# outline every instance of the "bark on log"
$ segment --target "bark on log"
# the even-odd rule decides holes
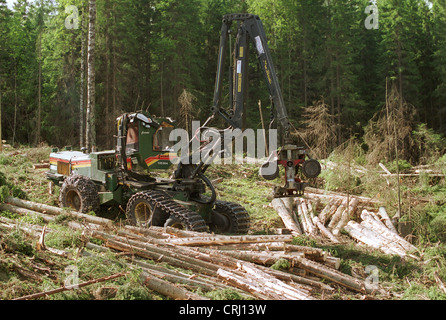
[[[287,208],[281,198],[274,198],[271,203],[273,207],[281,218],[286,228],[290,229],[293,232],[298,235],[302,235],[302,230],[299,225],[293,218],[291,212]]]

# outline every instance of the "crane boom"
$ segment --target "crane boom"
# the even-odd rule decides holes
[[[252,14],[230,14],[224,16],[221,30],[218,62],[213,103],[211,110],[214,114],[218,114],[234,127],[237,128],[242,128],[242,115],[244,110],[245,94],[247,79],[246,72],[248,65],[248,42],[249,40],[256,49],[257,57],[271,98],[277,113],[278,121],[283,127],[285,136],[288,136],[290,125],[288,116],[270,52],[267,44],[267,40],[263,25],[259,17]],[[232,111],[228,112],[221,107],[221,100],[224,66],[231,26],[234,21],[239,22],[235,49],[234,78],[234,82],[230,91],[232,107]]]
[[[313,159],[306,160],[307,153],[305,149],[294,145],[290,137],[290,123],[281,90],[267,42],[267,38],[260,18],[256,15],[244,13],[240,14],[230,14],[223,16],[220,38],[219,52],[215,86],[213,104],[211,108],[212,113],[221,117],[234,128],[243,129],[243,114],[245,110],[245,96],[247,92],[248,76],[247,78],[249,60],[248,55],[249,42],[254,46],[260,68],[269,92],[272,103],[276,113],[277,121],[282,129],[282,145],[274,161],[275,171],[271,175],[271,169],[263,171],[268,173],[262,173],[263,165],[260,173],[263,178],[273,180],[278,176],[277,164],[285,166],[285,186],[277,187],[274,192],[275,197],[299,196],[303,195],[306,184],[298,176],[299,170],[308,178],[314,178],[318,176],[321,170],[320,163]],[[233,22],[237,22],[237,32],[234,50],[234,60],[231,69],[229,83],[229,109],[224,109],[221,105],[221,101],[226,55],[230,43],[229,38]]]

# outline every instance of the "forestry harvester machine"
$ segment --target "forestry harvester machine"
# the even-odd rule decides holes
[[[201,232],[211,231],[221,233],[245,234],[249,230],[250,218],[246,210],[239,204],[217,199],[216,192],[212,183],[204,174],[217,153],[205,160],[201,159],[197,162],[189,161],[180,161],[172,147],[174,143],[168,139],[175,126],[175,121],[169,118],[157,118],[144,111],[122,114],[117,120],[116,150],[93,152],[64,150],[66,151],[53,150],[50,156],[50,169],[46,176],[56,184],[61,186],[59,200],[61,207],[68,207],[80,212],[97,211],[102,204],[125,206],[127,219],[130,224],[146,227],[151,226],[170,226]],[[244,109],[244,96],[248,80],[246,76],[248,64],[247,55],[248,39],[252,42],[256,50],[258,61],[267,85],[272,102],[277,114],[277,119],[283,130],[283,146],[273,151],[265,164],[260,170],[260,175],[266,179],[272,180],[279,176],[278,164],[285,167],[285,185],[274,189],[274,197],[302,196],[306,183],[300,178],[316,178],[320,172],[320,164],[315,160],[309,158],[305,149],[292,144],[289,135],[290,125],[262,24],[258,16],[247,14],[232,14],[224,16],[221,32],[220,45],[213,104],[211,108],[212,114],[206,124],[217,115],[222,118],[233,128],[241,128]],[[231,26],[234,21],[238,22],[236,44],[234,49],[235,63],[231,64],[229,111],[220,107],[225,58]],[[174,166],[174,162],[177,167],[170,179],[155,178],[148,170],[166,170]],[[190,160],[194,156],[186,155]]]

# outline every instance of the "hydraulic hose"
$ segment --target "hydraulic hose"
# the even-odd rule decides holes
[[[211,204],[215,202],[216,198],[216,192],[214,187],[212,183],[203,173],[199,171],[197,174],[205,183],[210,189],[212,194],[210,198],[206,200],[195,198],[193,200],[199,203],[204,204]]]

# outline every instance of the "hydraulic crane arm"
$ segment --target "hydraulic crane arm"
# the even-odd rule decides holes
[[[306,183],[300,180],[298,176],[299,170],[308,178],[314,178],[319,175],[321,168],[319,163],[312,159],[308,160],[304,159],[307,154],[305,149],[298,147],[291,142],[290,135],[290,123],[270,52],[267,44],[267,40],[262,22],[258,16],[251,14],[230,14],[224,16],[221,30],[218,62],[213,103],[211,110],[214,115],[217,114],[233,127],[241,129],[243,125],[243,114],[245,110],[245,96],[247,92],[248,74],[248,49],[249,41],[254,46],[259,64],[275,110],[278,123],[282,128],[283,145],[277,155],[276,169],[273,175],[268,168],[267,174],[260,172],[265,179],[274,179],[278,174],[277,163],[285,167],[285,186],[276,188],[274,193],[276,197],[296,196],[303,195]],[[230,67],[229,94],[229,111],[221,107],[221,100],[226,53],[230,44],[229,37],[233,21],[238,22],[236,42],[234,50],[234,61]]]
[[[222,117],[231,125],[235,128],[242,128],[242,115],[244,111],[244,102],[247,79],[248,55],[248,45],[250,40],[256,51],[258,60],[271,98],[277,113],[278,121],[283,127],[285,138],[288,138],[290,125],[286,109],[270,52],[267,44],[267,40],[261,20],[258,16],[250,14],[232,14],[224,16],[221,31],[219,53],[215,87],[213,105],[211,109],[212,112]],[[224,66],[228,45],[228,40],[233,21],[239,22],[237,33],[236,45],[234,49],[235,55],[235,60],[233,70],[233,82],[230,89],[230,102],[232,109],[228,112],[221,107],[221,100]]]

